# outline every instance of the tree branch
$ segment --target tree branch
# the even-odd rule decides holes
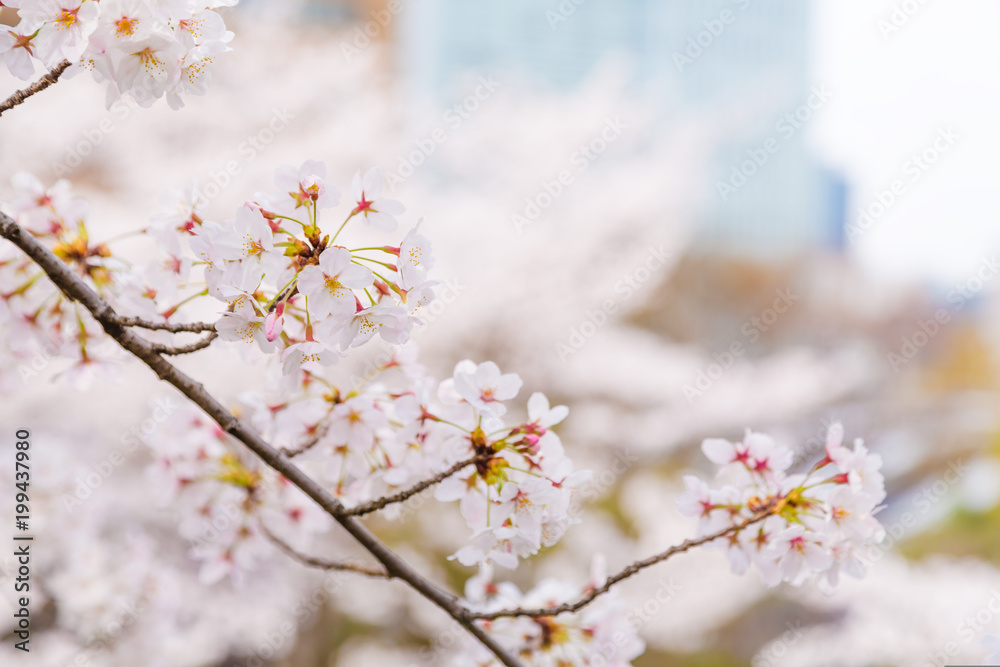
[[[198,322],[192,323],[153,322],[136,317],[129,317],[121,316],[116,313],[112,313],[110,317],[120,326],[131,327],[137,327],[149,330],[161,330],[175,333],[182,332],[187,332],[198,333],[215,331],[215,324]]]
[[[608,591],[616,584],[651,566],[664,561],[677,554],[737,532],[772,515],[778,511],[778,502],[773,502],[751,517],[742,522],[700,538],[690,539],[646,559],[633,563],[607,579],[603,585],[588,592],[575,602],[562,604],[554,607],[533,609],[514,608],[492,612],[468,612],[468,618],[483,620],[493,620],[503,617],[530,617],[537,618],[578,611]]]
[[[44,75],[37,81],[26,88],[16,92],[0,104],[0,115],[16,106],[21,104],[29,97],[47,88],[56,82],[63,73],[71,64],[68,60],[64,60],[55,67]]]
[[[262,530],[273,543],[283,552],[292,558],[308,566],[326,570],[348,571],[376,578],[389,578],[388,573],[383,569],[379,569],[360,564],[343,561],[332,561],[302,554],[269,531],[266,527],[262,526]]]
[[[332,517],[384,566],[388,577],[401,579],[448,614],[493,653],[506,667],[523,667],[520,661],[477,624],[456,598],[425,578],[373,534],[329,492],[232,414],[200,384],[173,366],[146,341],[130,331],[109,305],[40,242],[21,228],[12,218],[0,212],[0,235],[14,243],[42,268],[55,285],[69,298],[82,304],[101,325],[109,336],[153,370],[160,379],[171,384],[203,410],[228,433],[243,443],[267,464],[303,491]]]
[[[191,353],[206,348],[218,337],[218,333],[213,331],[206,337],[196,342],[186,346],[178,346],[176,347],[164,345],[157,343],[150,343],[150,346],[153,351],[166,355],[179,355]]]
[[[347,514],[354,516],[359,516],[374,512],[391,504],[402,502],[449,477],[470,465],[487,460],[492,457],[491,453],[477,455],[457,463],[448,469],[430,478],[417,483],[410,488],[390,496],[383,497],[362,505],[347,509]]]

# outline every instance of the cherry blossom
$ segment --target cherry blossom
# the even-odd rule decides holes
[[[37,32],[26,30],[27,26],[21,25],[20,31],[8,28],[0,29],[0,51],[4,56],[5,63],[9,71],[15,76],[23,80],[30,79],[35,70],[32,58],[36,44]]]
[[[402,344],[408,341],[413,322],[406,310],[398,306],[390,304],[376,304],[369,308],[358,310],[350,320],[347,326],[339,329],[336,336],[328,327],[323,335],[325,339],[336,342],[342,349],[359,346],[371,340],[377,333],[384,340],[392,344]],[[320,335],[318,326],[316,335]]]
[[[256,342],[263,352],[272,352],[275,348],[273,340],[269,340],[267,335],[265,318],[254,305],[248,304],[239,307],[233,312],[224,313],[216,326],[222,340],[249,343]]]
[[[625,605],[616,595],[610,593],[578,613],[536,617],[502,617],[490,622],[489,630],[528,665],[535,667],[566,665],[626,667],[645,650],[645,646],[628,620]],[[604,584],[603,566],[598,565],[583,590],[565,582],[553,579],[545,579],[529,592],[522,594],[516,586],[507,582],[494,584],[492,568],[483,567],[478,574],[467,581],[465,588],[466,599],[473,609],[487,612],[519,607],[529,609],[550,607],[579,598],[583,593]],[[461,652],[451,664],[458,666],[475,665],[485,667],[499,665],[495,658],[479,644],[466,641]]]
[[[316,372],[321,367],[328,366],[336,363],[338,357],[337,353],[314,341],[305,341],[288,346],[282,354],[283,364],[283,370],[286,374],[290,374],[294,371],[300,369]]]
[[[274,249],[274,236],[270,226],[259,210],[244,206],[238,209],[235,221],[221,241],[225,260],[240,261],[247,276],[254,276],[251,280],[258,281],[266,274],[277,270],[282,258]]]
[[[393,231],[398,225],[395,215],[401,214],[405,210],[401,203],[395,200],[380,197],[385,187],[385,183],[380,169],[376,167],[366,171],[363,178],[360,171],[355,174],[351,188],[351,197],[357,203],[351,214],[359,214],[363,216],[366,222],[378,230],[386,232]]]
[[[129,95],[141,105],[147,106],[163,96],[174,109],[184,106],[181,94],[205,94],[210,80],[209,66],[214,57],[229,50],[228,43],[233,37],[214,8],[235,5],[232,1],[196,3],[150,0],[60,0],[51,2],[26,3],[19,11],[21,22],[14,28],[0,31],[0,50],[11,73],[25,80],[34,73],[33,59],[37,59],[48,69],[67,59],[79,69],[92,70],[95,80],[108,86],[108,107],[122,95]]]
[[[299,273],[298,282],[299,291],[310,298],[310,307],[319,316],[333,316],[336,321],[348,321],[356,311],[354,289],[363,290],[373,284],[374,276],[370,269],[353,263],[351,253],[344,247],[335,247],[324,250],[320,256],[318,265],[308,265]]]
[[[881,541],[885,531],[875,517],[885,496],[880,456],[869,453],[859,439],[852,450],[842,447],[843,428],[835,423],[828,431],[827,455],[806,474],[786,474],[792,460],[791,451],[768,437],[748,430],[742,442],[734,443],[718,439],[706,439],[701,447],[707,458],[720,466],[717,477],[724,484],[715,489],[695,475],[684,475],[686,490],[677,500],[677,508],[683,515],[699,518],[698,536],[712,535],[764,511],[766,518],[709,544],[726,550],[734,573],[743,573],[751,563],[757,566],[766,585],[773,586],[785,581],[797,586],[812,578],[824,592],[832,592],[842,571],[856,577],[864,576],[863,562],[855,555],[860,548]]]
[[[399,259],[398,263],[402,286],[408,289],[419,285],[427,280],[427,272],[433,266],[434,260],[430,242],[418,232],[421,222],[419,220],[417,225],[404,238],[399,249]]]
[[[455,367],[453,378],[454,389],[460,398],[486,414],[498,417],[503,415],[507,411],[502,402],[514,398],[520,390],[522,382],[516,374],[501,374],[498,366],[492,362],[485,362],[478,365],[469,360],[464,360]]]
[[[39,57],[50,67],[61,60],[77,58],[87,45],[87,41],[97,27],[100,12],[99,3],[94,0],[63,0],[59,2],[26,3],[18,12],[23,24],[38,29]]]
[[[299,169],[287,164],[278,168],[275,173],[275,185],[280,189],[286,191],[294,203],[293,209],[315,204],[320,209],[330,208],[337,205],[340,200],[340,192],[335,188],[326,184],[326,166],[321,162],[313,160],[307,160]]]

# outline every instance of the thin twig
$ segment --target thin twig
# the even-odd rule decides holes
[[[56,82],[63,73],[71,64],[68,60],[64,60],[44,75],[37,81],[26,88],[18,91],[13,94],[2,103],[0,103],[0,115],[16,106],[21,104],[29,97],[47,88]]]
[[[608,591],[616,584],[634,575],[644,569],[664,561],[675,555],[741,530],[768,517],[777,511],[777,502],[772,504],[744,521],[703,537],[687,540],[660,553],[643,560],[633,563],[607,579],[603,585],[588,592],[575,602],[562,604],[554,607],[531,609],[516,608],[490,612],[469,612],[467,617],[479,620],[492,620],[503,617],[545,617],[578,611]]]
[[[430,478],[417,483],[410,488],[393,495],[380,498],[365,504],[347,509],[347,514],[354,516],[359,516],[374,512],[391,504],[402,502],[449,477],[470,465],[489,459],[493,454],[480,454],[457,463],[448,469]]]
[[[149,330],[161,330],[175,333],[184,332],[200,333],[205,332],[215,331],[215,324],[198,322],[189,323],[154,322],[135,317],[127,317],[118,315],[115,313],[110,316],[113,321],[120,326],[131,327],[137,327]]]
[[[184,346],[176,346],[178,347],[164,345],[157,343],[150,343],[150,346],[153,351],[166,355],[181,355],[191,353],[206,348],[218,337],[218,333],[213,331],[204,338],[194,343]]]
[[[281,448],[279,451],[284,455],[290,458],[297,456],[307,451],[316,445],[325,435],[329,428],[329,422],[320,427],[310,440],[297,447],[291,448]]]
[[[225,431],[244,444],[267,464],[304,492],[345,529],[384,566],[389,577],[401,579],[452,617],[508,667],[523,667],[522,663],[472,618],[455,596],[443,590],[422,575],[366,528],[360,520],[350,515],[339,500],[228,410],[199,383],[179,370],[153,349],[149,343],[123,325],[113,309],[61,260],[8,216],[0,212],[0,235],[14,243],[32,259],[67,297],[82,304],[101,325],[107,334],[156,373],[160,379],[171,384],[208,414]]]
[[[344,561],[333,561],[307,555],[300,553],[275,535],[265,527],[262,526],[262,530],[273,543],[283,552],[292,558],[308,566],[326,570],[341,571],[348,571],[376,578],[389,578],[388,573],[384,569],[379,569],[361,564]]]

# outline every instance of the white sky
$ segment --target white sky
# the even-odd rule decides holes
[[[847,215],[851,220],[896,178],[905,181],[906,191],[850,249],[863,264],[890,277],[924,277],[947,283],[969,278],[979,267],[984,256],[1000,249],[1000,163],[1000,1],[986,0],[819,0],[815,81],[827,84],[836,95],[816,120],[813,137],[823,157],[845,171],[853,187]],[[916,183],[902,173],[909,156],[930,147],[939,129],[950,126],[961,136]],[[899,30],[884,37],[878,24],[902,4],[918,8]]]

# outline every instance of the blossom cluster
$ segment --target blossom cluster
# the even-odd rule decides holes
[[[701,447],[705,455],[720,467],[717,477],[719,486],[713,488],[694,474],[683,477],[687,491],[678,498],[678,509],[684,515],[699,518],[698,536],[708,536],[765,513],[768,517],[713,541],[710,546],[725,549],[733,572],[743,574],[752,563],[757,566],[766,585],[775,586],[783,581],[798,586],[813,577],[824,592],[832,592],[838,583],[841,571],[856,577],[864,576],[865,568],[860,549],[883,539],[885,531],[875,516],[885,495],[881,456],[869,453],[861,439],[855,441],[853,449],[843,446],[843,427],[835,423],[828,431],[825,456],[806,473],[788,474],[794,458],[792,451],[766,435],[748,430],[742,442],[707,438]]]
[[[600,597],[577,613],[535,617],[524,616],[502,617],[487,622],[485,626],[493,636],[527,665],[538,667],[569,665],[584,667],[626,667],[645,650],[645,646],[630,623],[622,600],[612,593]],[[491,568],[485,567],[466,582],[465,595],[468,606],[478,612],[496,612],[501,610],[550,608],[573,601],[603,585],[607,579],[602,558],[594,558],[590,580],[583,589],[556,579],[544,580],[528,593],[522,593],[512,582],[493,583]],[[453,663],[457,667],[494,667],[500,664],[481,644],[467,641]]]
[[[242,455],[238,443],[214,422],[193,406],[184,405],[176,415],[147,437],[146,442],[153,451],[153,459],[147,471],[161,497],[162,505],[171,507],[180,517],[179,533],[192,544],[191,556],[201,563],[200,579],[208,585],[226,577],[239,582],[273,552],[274,548],[266,531],[272,531],[296,546],[308,545],[314,535],[328,530],[332,524],[330,518],[300,490],[270,468]]]
[[[49,69],[66,59],[76,69],[89,69],[98,82],[107,84],[108,106],[122,95],[128,94],[140,105],[147,106],[164,96],[172,108],[183,107],[182,94],[204,95],[211,82],[210,65],[219,54],[228,51],[233,34],[226,30],[222,17],[213,9],[235,5],[238,0],[167,1],[161,0],[6,0],[3,4],[17,9],[20,20],[17,26],[0,28],[0,51],[10,72],[25,81],[34,75],[36,59]]]
[[[296,454],[296,460],[349,507],[398,492],[466,461],[471,461],[436,487],[435,498],[444,503],[457,502],[472,531],[470,542],[453,556],[466,565],[493,563],[513,569],[521,559],[557,542],[573,520],[568,513],[573,490],[589,473],[575,471],[552,427],[567,415],[566,407],[551,408],[545,396],[537,392],[528,399],[527,419],[504,423],[505,400],[515,398],[521,383],[515,375],[502,375],[494,363],[459,362],[452,377],[437,384],[417,361],[414,345],[401,346],[362,386],[342,393],[321,376],[308,373],[298,390],[268,398],[252,391],[244,393],[236,410],[275,445]],[[198,559],[213,561],[212,573],[239,553],[247,556],[233,567],[251,570],[260,557],[258,524],[270,487],[288,482],[249,467],[235,456],[230,437],[203,417],[186,417],[149,439],[157,457],[151,473],[172,500],[183,497],[196,526],[228,504],[233,531],[210,550],[194,554]],[[317,526],[313,521],[304,522],[307,508],[297,503],[287,512],[287,491],[276,496],[295,527]],[[307,541],[309,530],[292,538]]]
[[[242,392],[232,410],[351,509],[372,502],[390,518],[404,512],[402,504],[379,504],[387,497],[432,479],[436,501],[456,505],[471,532],[450,558],[481,570],[467,585],[467,603],[479,612],[555,606],[602,586],[606,575],[596,571],[587,589],[548,580],[524,596],[511,584],[493,584],[493,567],[516,568],[521,560],[557,543],[575,519],[570,511],[572,495],[591,473],[575,469],[554,429],[569,413],[537,391],[514,410],[523,381],[492,362],[459,361],[450,376],[439,382],[420,364],[409,334],[434,296],[433,250],[416,225],[397,245],[341,244],[350,231],[375,236],[395,231],[404,206],[382,196],[384,184],[378,168],[355,174],[345,214],[329,225],[322,213],[341,204],[342,194],[327,181],[325,165],[313,160],[276,170],[273,191],[254,195],[225,223],[207,215],[195,184],[170,194],[150,227],[125,234],[156,239],[159,260],[135,266],[111,251],[118,239],[91,240],[87,207],[62,180],[49,188],[28,174],[14,176],[16,195],[4,208],[122,314],[160,324],[190,320],[192,301],[210,305],[215,312],[216,347],[236,348],[246,359],[262,361],[271,377],[264,392]],[[748,431],[742,442],[706,439],[702,451],[720,467],[714,487],[690,474],[678,505],[682,513],[699,518],[699,537],[738,527],[709,544],[726,550],[735,573],[756,565],[768,586],[816,578],[822,589],[833,590],[841,571],[860,577],[864,571],[859,549],[883,537],[876,515],[885,496],[880,459],[856,440],[852,449],[843,445],[843,428],[831,427],[823,459],[804,474],[792,473],[793,453],[765,435]],[[241,580],[274,552],[273,534],[300,549],[333,526],[330,518],[284,477],[246,455],[239,443],[196,409],[188,408],[147,437],[155,457],[148,473],[180,517],[180,533],[192,542],[202,581]],[[503,616],[485,623],[490,632],[529,664],[627,665],[643,648],[612,595],[602,595],[579,612],[551,617]],[[62,297],[29,260],[9,249],[0,259],[0,319],[29,339],[59,340],[53,354],[74,358],[73,375],[83,377],[101,362],[95,350],[106,338],[84,308]],[[391,347],[391,355],[353,386],[344,386],[329,367],[342,356],[378,337]],[[494,665],[487,649],[475,643],[463,655],[464,664]],[[169,333],[145,330],[143,335],[172,343]]]
[[[0,323],[8,335],[3,339],[7,349],[0,359],[0,386],[9,386],[18,381],[25,382],[45,371],[53,359],[70,359],[72,364],[62,371],[72,385],[81,389],[89,386],[95,374],[107,372],[112,367],[100,361],[111,359],[117,346],[109,344],[100,326],[82,306],[64,298],[45,277],[40,268],[13,246],[5,243],[0,248]],[[4,207],[20,224],[45,244],[79,276],[103,296],[113,299],[117,276],[126,269],[126,264],[113,257],[108,245],[91,239],[88,225],[89,209],[86,202],[73,194],[69,183],[62,179],[47,189],[37,178],[21,172],[11,179],[17,194]]]
[[[490,562],[513,569],[521,558],[533,555],[542,547],[554,545],[575,520],[569,513],[573,491],[590,478],[590,471],[575,471],[557,434],[551,429],[568,415],[566,406],[552,406],[542,393],[533,393],[527,403],[527,421],[507,422],[504,401],[515,398],[522,382],[515,374],[502,374],[493,361],[478,364],[465,360],[456,365],[452,378],[441,383],[438,390],[439,406],[420,405],[422,412],[432,406],[443,418],[442,446],[448,461],[473,455],[482,457],[472,470],[449,477],[436,487],[435,496],[440,502],[459,500],[461,511],[473,533],[470,543],[453,556],[466,565]]]
[[[339,190],[324,183],[325,165],[309,160],[301,167],[283,166],[275,172],[276,193],[260,193],[237,210],[235,218],[223,223],[208,219],[195,183],[171,193],[151,225],[104,241],[92,240],[88,226],[89,211],[86,202],[74,195],[65,179],[48,188],[32,175],[20,173],[11,179],[17,194],[3,208],[62,259],[121,314],[159,324],[191,321],[191,302],[211,300],[220,315],[215,325],[221,339],[240,347],[246,356],[278,358],[292,385],[307,372],[335,363],[346,350],[378,337],[394,346],[406,342],[415,323],[421,322],[420,309],[433,301],[435,283],[426,276],[435,259],[429,240],[419,232],[419,222],[397,246],[381,245],[349,249],[335,242],[351,220],[362,220],[378,233],[392,231],[403,208],[399,202],[380,196],[385,184],[377,167],[354,177],[351,208],[337,230],[329,234],[319,212],[340,203]],[[108,369],[94,352],[104,338],[99,324],[80,306],[63,298],[31,261],[5,243],[0,262],[0,281],[11,288],[1,293],[0,319],[30,334],[19,341],[44,341],[48,357],[68,357],[77,360],[71,371],[83,387],[95,371]],[[113,251],[117,243],[139,235],[157,240],[158,261],[134,265]],[[35,354],[29,346],[21,345],[20,356]]]
[[[332,235],[324,227],[320,212],[339,205],[340,191],[325,182],[325,164],[309,160],[300,167],[283,166],[275,172],[276,193],[261,193],[237,211],[235,219],[225,224],[203,221],[194,205],[175,221],[174,231],[189,236],[190,249],[203,267],[208,294],[228,306],[217,327],[222,340],[246,343],[264,353],[281,352],[285,372],[291,374],[303,367],[314,368],[335,363],[341,351],[366,343],[376,335],[393,345],[407,342],[414,323],[420,321],[419,309],[433,300],[435,283],[426,275],[433,262],[433,252],[428,239],[419,233],[419,223],[395,246],[384,245],[350,248],[336,244],[347,224],[357,218],[379,232],[392,232],[398,224],[396,216],[405,210],[399,202],[381,196],[385,184],[378,167],[355,175],[351,189],[351,208]],[[178,243],[173,252],[180,255]]]
[[[326,228],[320,212],[338,205],[341,194],[325,181],[325,165],[311,160],[299,167],[280,167],[275,176],[276,192],[258,194],[225,223],[209,220],[193,187],[173,193],[151,227],[138,233],[156,238],[160,261],[133,266],[111,252],[112,241],[94,243],[88,234],[86,204],[72,195],[65,181],[48,188],[27,174],[14,177],[17,195],[6,208],[122,314],[156,323],[180,321],[195,300],[213,301],[220,314],[215,326],[220,338],[250,356],[269,362],[276,373],[270,396],[241,395],[241,413],[275,444],[300,453],[349,507],[378,498],[468,462],[434,488],[437,500],[457,503],[473,535],[454,556],[465,565],[490,562],[513,569],[519,560],[557,542],[574,520],[569,513],[571,494],[590,474],[575,470],[553,428],[569,413],[538,392],[530,396],[522,419],[507,419],[507,403],[518,395],[522,380],[490,363],[459,362],[452,377],[438,383],[416,363],[416,349],[405,344],[423,306],[433,298],[434,283],[426,277],[434,257],[429,242],[414,228],[397,245],[350,248],[335,243],[351,220],[365,221],[378,233],[394,230],[403,205],[381,196],[384,183],[377,168],[354,177],[349,210],[336,230]],[[62,297],[31,262],[15,253],[0,265],[4,283],[15,287],[3,294],[4,316],[32,338],[66,341],[59,353],[76,358],[74,373],[102,366],[92,349],[105,339],[99,326],[82,307]],[[212,516],[207,502],[237,507],[241,517],[258,514],[258,473],[234,476],[234,449],[202,420],[190,419],[163,441],[168,450],[158,458],[179,488],[199,488],[192,508],[199,517]],[[394,347],[393,358],[355,388],[339,387],[326,368],[348,350],[377,336]],[[246,528],[232,539],[253,544],[254,529],[241,519]],[[231,558],[237,551],[228,544],[210,557]]]

